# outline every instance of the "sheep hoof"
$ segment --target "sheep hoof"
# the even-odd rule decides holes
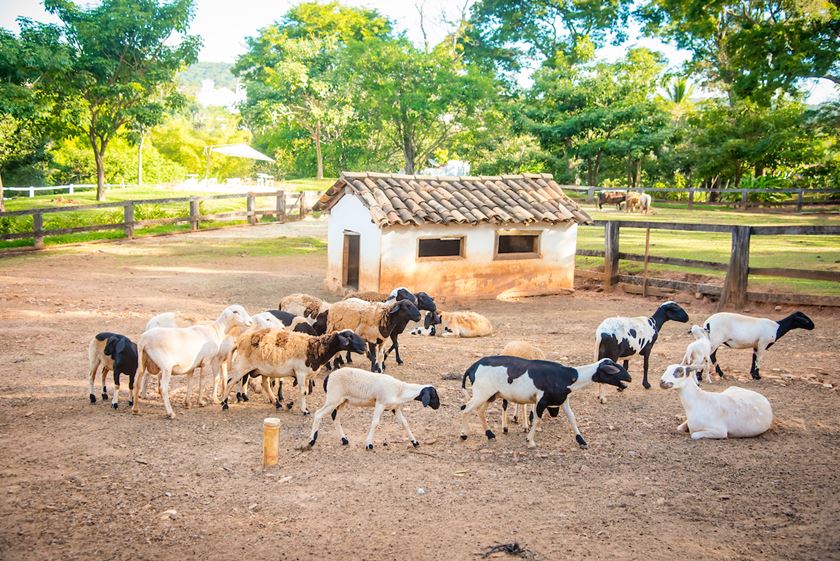
[[[130,401],[129,399],[128,404],[131,407],[133,407],[134,403],[131,399]]]
[[[103,401],[105,401],[109,399],[109,395],[105,392],[104,391],[101,395]]]
[[[495,434],[489,429],[488,428],[485,432],[486,437],[491,440],[494,439],[495,439]]]
[[[467,435],[465,434],[461,434],[463,435],[460,435],[461,440],[465,440],[467,439]]]
[[[651,388],[651,384],[650,383],[645,381],[644,383],[643,381],[643,386],[645,389],[649,389]],[[622,388],[618,391],[623,391],[623,388]]]
[[[293,406],[294,402],[288,402],[286,405],[286,409],[289,410],[291,410]]]
[[[513,423],[518,423],[518,418],[517,416],[513,416]]]
[[[606,397],[599,397],[598,399],[601,404],[606,404],[607,402],[607,401]]]
[[[229,409],[229,405],[227,400],[225,400],[222,404],[222,411],[227,410]]]
[[[420,443],[418,441],[414,440],[413,442],[412,440],[412,446],[415,448],[419,447]]]
[[[349,445],[349,441],[346,437],[342,437],[340,442],[341,442],[342,445],[345,446]]]
[[[207,404],[208,402],[206,401],[208,400],[202,399],[198,401],[198,406],[201,407],[205,407]]]
[[[118,409],[118,403],[114,403],[113,402],[112,407],[114,410]]]
[[[311,413],[307,410],[306,410],[304,411],[303,412],[303,416],[309,416],[310,414]]]
[[[89,394],[90,403],[93,404],[97,403],[96,402],[96,398],[94,394]]]
[[[276,400],[274,404],[276,409],[282,409],[283,405],[281,401],[279,399],[277,400]]]
[[[174,420],[176,416],[174,412],[173,412],[167,415],[170,420]]]
[[[247,394],[243,393],[241,398],[243,402],[248,402],[249,400],[249,398]]]
[[[535,448],[536,448],[536,444],[533,442],[529,442],[527,447],[532,449]]]
[[[761,379],[760,373],[757,369],[755,372],[751,373],[752,377],[754,380],[758,380]]]
[[[506,434],[508,433],[508,428],[506,427],[503,428],[503,433]]]
[[[370,443],[366,445],[366,449],[369,450],[373,450],[374,446],[372,443]]]
[[[576,440],[579,445],[581,449],[587,449],[588,445],[581,435],[576,435]]]
[[[404,361],[400,359],[397,359],[396,362],[398,365],[403,365],[404,363]]]

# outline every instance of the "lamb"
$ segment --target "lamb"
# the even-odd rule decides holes
[[[541,349],[525,341],[519,340],[514,340],[507,343],[502,351],[501,355],[506,356],[512,356],[530,360],[545,360],[545,354]],[[507,400],[503,400],[502,405],[502,424],[504,433],[508,433],[508,423],[507,412],[508,404]],[[529,418],[528,420],[529,409],[528,405],[524,403],[522,415],[522,425],[527,430],[529,426]],[[513,421],[517,422],[520,404],[514,404]]]
[[[672,301],[667,301],[658,307],[651,317],[613,317],[605,319],[596,330],[596,352],[595,359],[609,358],[616,361],[624,357],[624,369],[628,368],[629,362],[627,358],[637,353],[644,358],[644,367],[643,386],[649,390],[648,374],[650,354],[664,323],[669,320],[684,323],[688,321],[688,314],[679,305]],[[604,387],[600,386],[598,397],[601,403],[606,403],[606,399],[603,393]]]
[[[90,382],[89,399],[92,404],[96,402],[96,398],[94,394],[94,382],[97,371],[101,368],[102,388],[102,400],[108,399],[105,377],[109,370],[113,372],[114,382],[114,391],[112,401],[112,409],[118,409],[120,382],[120,375],[125,373],[129,378],[129,406],[133,405],[133,400],[131,399],[138,362],[137,355],[137,346],[129,338],[122,335],[108,332],[101,332],[91,339],[88,350],[90,369]]]
[[[266,312],[271,314],[292,331],[303,333],[313,336],[323,335],[326,331],[326,325],[328,314],[328,310],[317,315],[315,321],[280,310],[270,310]]]
[[[411,335],[419,335],[436,336],[437,329],[435,321],[441,326],[441,336],[446,337],[458,337],[467,338],[489,336],[493,334],[493,326],[487,318],[477,313],[469,311],[446,312],[442,311],[437,315],[431,313],[427,314],[424,322],[424,326],[416,328],[411,331]]]
[[[597,206],[600,211],[602,208],[603,204],[615,204],[618,210],[620,210],[620,204],[626,200],[626,193],[611,191],[602,191],[598,193],[597,202]]]
[[[571,392],[579,390],[594,382],[613,385],[621,389],[627,388],[625,382],[632,381],[629,373],[610,359],[603,359],[588,365],[572,368],[553,361],[530,360],[509,356],[491,356],[480,359],[467,369],[462,380],[462,388],[466,388],[467,378],[472,384],[472,397],[462,408],[462,419],[461,438],[465,440],[468,432],[467,415],[476,408],[488,439],[494,439],[495,435],[488,426],[485,413],[489,403],[499,396],[510,402],[523,404],[536,403],[536,412],[528,436],[528,447],[535,447],[534,435],[542,413],[549,407],[549,414],[555,417],[558,413],[557,407],[562,406],[575,434],[575,438],[580,448],[586,448],[587,444],[578,428],[567,398]]]
[[[700,389],[693,374],[697,369],[692,366],[675,365],[669,365],[661,378],[660,386],[664,389],[677,388],[686,416],[686,421],[677,427],[677,432],[690,432],[692,440],[706,438],[725,439],[729,437],[737,438],[758,436],[770,429],[773,421],[773,413],[769,401],[762,395],[753,391],[737,387],[731,387],[722,392],[708,392]]]
[[[262,387],[271,402],[278,408],[282,408],[282,394],[275,396],[268,384],[268,378],[294,377],[301,391],[300,409],[305,416],[309,414],[306,404],[306,395],[310,392],[308,381],[321,366],[325,364],[337,353],[344,351],[365,352],[365,341],[350,330],[343,330],[316,337],[284,330],[270,329],[261,329],[256,331],[243,333],[238,339],[232,355],[231,372],[226,384],[222,409],[227,411],[229,394],[232,382],[237,382],[254,370],[263,377]]]
[[[372,364],[371,369],[375,372],[382,372],[382,353],[384,340],[389,337],[397,326],[409,321],[419,321],[420,313],[416,306],[409,300],[394,301],[382,303],[374,302],[368,302],[355,298],[337,302],[330,307],[327,330],[330,333],[346,329],[352,330],[368,342],[369,354]]]
[[[770,319],[754,317],[740,314],[723,312],[714,314],[705,320],[704,327],[709,334],[711,349],[710,360],[719,376],[723,377],[724,373],[717,363],[716,354],[721,344],[735,349],[753,348],[752,364],[750,371],[753,379],[760,379],[759,368],[764,352],[789,331],[793,329],[814,330],[814,323],[808,316],[798,311],[778,321]]]
[[[698,367],[698,380],[705,370],[706,376],[706,382],[711,384],[711,367],[710,362],[711,344],[706,330],[694,324],[688,334],[694,335],[695,339],[687,348],[681,364]]]
[[[161,380],[160,387],[166,412],[170,419],[174,419],[175,415],[171,407],[169,397],[169,387],[170,379],[173,374],[188,374],[185,406],[189,408],[192,380],[192,372],[198,367],[202,367],[202,374],[199,378],[199,405],[203,405],[202,391],[205,368],[218,356],[219,347],[225,336],[232,328],[238,325],[252,326],[254,322],[241,305],[231,305],[224,310],[215,322],[179,328],[156,327],[142,334],[138,343],[139,370],[142,378],[149,365],[153,365],[161,371]],[[139,383],[134,386],[134,402],[132,412],[136,414],[139,410]]]
[[[309,444],[310,449],[316,443],[319,427],[323,416],[331,412],[333,421],[342,445],[348,445],[349,441],[342,428],[339,417],[341,410],[347,405],[374,408],[371,426],[366,439],[365,446],[368,451],[373,449],[374,433],[384,410],[392,410],[396,418],[403,426],[414,448],[419,447],[419,442],[412,433],[402,411],[403,405],[412,400],[420,401],[424,406],[437,410],[441,405],[435,386],[407,383],[385,374],[371,372],[356,368],[344,367],[333,372],[324,379],[324,387],[326,394],[326,402],[314,415]]]
[[[235,347],[237,338],[245,332],[263,328],[284,329],[285,325],[270,312],[261,312],[251,317],[254,321],[254,326],[247,328],[244,326],[236,326],[229,331],[220,345],[219,353],[214,361],[214,372],[216,373],[213,394],[213,399],[215,403],[220,403],[218,396],[219,392],[219,388],[227,378],[227,374],[230,366],[229,357]],[[237,391],[237,401],[248,401],[247,383]]]
[[[652,210],[652,199],[651,195],[644,193],[640,193],[640,210],[645,214],[649,214]]]

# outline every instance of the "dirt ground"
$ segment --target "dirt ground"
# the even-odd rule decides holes
[[[281,258],[218,251],[213,246],[232,232],[92,245],[0,260],[0,559],[475,559],[494,544],[518,542],[532,559],[840,559],[840,427],[836,340],[838,312],[807,309],[817,326],[813,332],[793,331],[766,354],[761,382],[748,381],[749,353],[740,350],[718,353],[729,378],[713,383],[714,391],[735,383],[766,394],[784,426],[755,439],[695,442],[674,431],[683,414],[677,394],[655,384],[667,364],[679,361],[689,338],[683,325],[667,324],[652,361],[653,390],[642,390],[640,361],[632,361],[633,387],[600,405],[593,386],[570,400],[590,449],[580,450],[564,417],[548,421],[531,451],[520,428],[501,435],[498,406],[490,411],[499,438],[488,443],[475,416],[470,440],[458,439],[459,405],[463,402],[459,382],[441,376],[461,373],[478,357],[500,351],[507,339],[524,338],[546,348],[550,357],[571,365],[592,362],[594,328],[606,315],[649,315],[657,299],[579,291],[572,296],[535,298],[519,302],[479,301],[445,303],[446,308],[474,309],[491,318],[498,332],[490,338],[463,340],[403,336],[405,366],[390,365],[389,373],[412,382],[436,383],[443,404],[437,412],[412,404],[405,413],[422,446],[415,452],[395,419],[383,416],[373,452],[362,449],[372,411],[349,409],[342,422],[352,444],[342,448],[328,418],[314,450],[302,452],[312,420],[296,412],[278,412],[259,395],[222,413],[219,406],[183,408],[183,379],[176,382],[174,421],[165,418],[159,399],[142,402],[140,416],[131,415],[124,395],[119,410],[88,402],[86,349],[90,336],[105,329],[137,337],[150,315],[174,309],[213,317],[228,303],[241,303],[254,312],[274,307],[281,295],[302,290],[323,296],[324,253]],[[261,469],[261,420],[276,413],[283,422],[280,467]],[[711,304],[688,297],[680,299],[696,323],[714,311]],[[752,313],[781,317],[791,310],[753,307]],[[324,401],[320,381],[313,399],[315,408]]]

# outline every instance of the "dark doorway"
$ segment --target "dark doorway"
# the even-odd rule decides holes
[[[351,288],[358,289],[359,285],[360,249],[360,234],[351,232],[344,232],[343,260],[343,286]]]

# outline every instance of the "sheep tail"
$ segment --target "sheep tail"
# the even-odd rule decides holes
[[[471,384],[474,384],[475,378],[475,373],[477,370],[480,362],[476,362],[468,368],[465,372],[462,379],[462,389],[466,389],[466,380],[469,378]]]

